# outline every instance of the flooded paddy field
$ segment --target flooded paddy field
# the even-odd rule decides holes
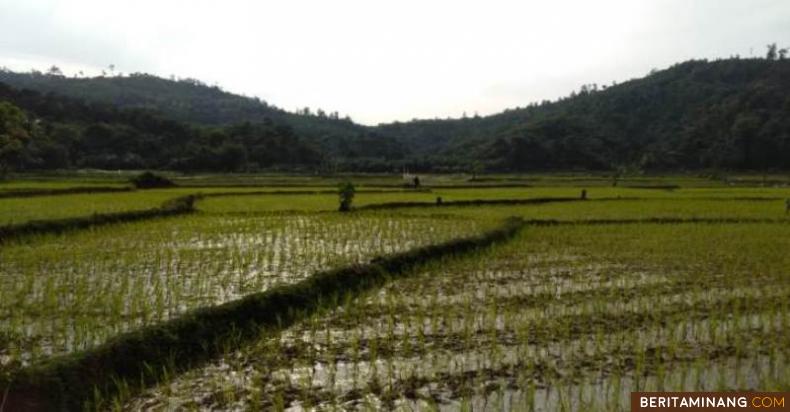
[[[206,187],[0,199],[0,215],[11,223],[154,208],[171,199],[201,193],[189,214],[21,237],[0,246],[0,381],[67,354],[85,354],[128,332],[168,323],[186,314],[291,285],[301,287],[319,271],[378,263],[382,258],[489,233],[511,217],[523,219],[516,235],[489,246],[439,257],[427,254],[387,276],[385,286],[341,295],[336,304],[312,310],[284,328],[260,328],[256,339],[239,346],[229,343],[223,354],[188,370],[165,370],[155,383],[103,395],[89,409],[140,410],[626,410],[631,390],[788,390],[790,379],[786,367],[790,345],[790,219],[783,209],[790,188],[720,186],[679,188],[587,187],[587,200],[576,200],[584,187],[569,184],[552,187],[437,187],[412,192],[398,187],[365,188],[357,193],[354,206],[380,205],[380,209],[337,213],[338,198],[331,187]],[[494,202],[555,198],[559,201],[504,205]],[[438,196],[445,202],[479,200],[472,206],[434,205]],[[389,208],[387,204],[417,202],[426,204]]]
[[[613,410],[628,408],[628,393],[633,390],[786,389],[790,377],[784,367],[789,352],[790,290],[787,226],[765,224],[711,225],[707,224],[641,225],[526,227],[515,241],[481,254],[428,265],[374,293],[358,298],[331,312],[320,314],[274,337],[264,333],[259,342],[154,389],[127,404],[126,408],[236,410],[261,409],[381,409],[425,410],[580,409]]]
[[[0,330],[3,343],[0,353],[1,364],[24,363],[43,356],[88,348],[113,335],[131,328],[165,320],[190,309],[218,304],[281,285],[299,281],[319,270],[368,261],[374,257],[472,234],[482,227],[477,221],[454,219],[429,220],[421,217],[393,217],[378,212],[351,217],[340,215],[272,215],[246,218],[205,214],[105,227],[86,232],[44,237],[35,242],[6,246],[0,249]]]

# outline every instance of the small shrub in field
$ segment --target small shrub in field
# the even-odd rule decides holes
[[[339,206],[339,211],[344,212],[350,211],[354,196],[355,196],[355,189],[354,185],[350,182],[346,182],[341,184],[340,184],[338,192],[340,205]]]
[[[172,181],[165,177],[157,175],[151,172],[145,172],[131,179],[131,183],[138,189],[158,188],[164,188],[176,186]]]

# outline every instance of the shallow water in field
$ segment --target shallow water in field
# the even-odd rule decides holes
[[[270,213],[265,210],[273,202],[284,211],[295,206],[273,197],[226,202],[218,198],[196,215],[104,227],[62,235],[45,236],[0,248],[0,367],[8,370],[55,355],[92,347],[119,333],[172,318],[194,308],[218,304],[303,279],[320,270],[367,261],[375,257],[479,233],[513,214],[528,218],[570,220],[663,217],[724,217],[765,220],[761,223],[588,225],[528,226],[514,240],[484,251],[419,268],[416,272],[276,334],[268,332],[258,341],[124,402],[128,410],[247,410],[256,407],[292,410],[438,409],[506,410],[511,408],[621,410],[633,389],[787,389],[790,375],[785,367],[790,355],[790,239],[778,191],[739,191],[739,196],[771,198],[745,201],[726,199],[733,191],[671,192],[602,188],[589,192],[592,198],[625,195],[626,191],[648,199],[493,207],[414,208],[384,213]],[[302,209],[334,207],[334,195],[306,206]],[[535,189],[545,195],[578,194],[574,189]],[[480,193],[460,191],[445,197],[476,198]]]
[[[44,239],[36,244],[0,248],[0,337],[8,335],[7,343],[0,350],[6,366],[11,360],[24,361],[90,347],[119,332],[168,319],[194,308],[219,304],[280,285],[297,282],[318,271],[354,263],[364,263],[378,255],[389,254],[478,233],[481,227],[476,221],[415,219],[375,215],[348,217],[308,215],[254,217],[250,218],[205,215],[110,227]]]
[[[393,283],[379,291],[229,355],[218,362],[186,374],[162,388],[156,388],[126,405],[130,410],[144,406],[159,411],[164,405],[213,409],[281,406],[287,410],[333,409],[362,410],[371,407],[391,409],[498,410],[533,405],[539,410],[575,409],[614,410],[625,407],[631,388],[667,387],[692,389],[766,387],[773,381],[788,382],[790,378],[781,366],[788,357],[790,312],[785,310],[790,288],[780,273],[763,267],[766,276],[780,276],[771,283],[755,282],[753,272],[731,272],[736,266],[709,265],[695,257],[695,264],[661,266],[646,260],[615,259],[571,250],[551,256],[534,242],[537,234],[483,256],[461,260]]]

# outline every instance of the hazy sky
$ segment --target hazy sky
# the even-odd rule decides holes
[[[455,1],[297,0],[265,1],[71,0],[0,0],[0,65],[19,70],[44,69],[55,63],[69,75],[79,70],[95,75],[112,63],[122,73],[146,72],[164,76],[194,77],[227,90],[261,98],[288,110],[306,106],[349,114],[354,120],[368,124],[415,118],[460,116],[463,112],[485,114],[565,95],[585,83],[609,83],[643,76],[650,70],[692,58],[764,55],[767,42],[790,47],[790,0],[635,0]]]

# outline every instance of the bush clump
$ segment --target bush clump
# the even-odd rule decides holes
[[[176,186],[174,182],[167,178],[150,172],[145,172],[131,179],[131,183],[138,189],[163,188],[171,187]]]
[[[355,195],[356,190],[354,186],[351,182],[340,183],[338,190],[339,197],[339,201],[340,205],[338,210],[341,212],[347,212],[351,210],[353,199]]]

